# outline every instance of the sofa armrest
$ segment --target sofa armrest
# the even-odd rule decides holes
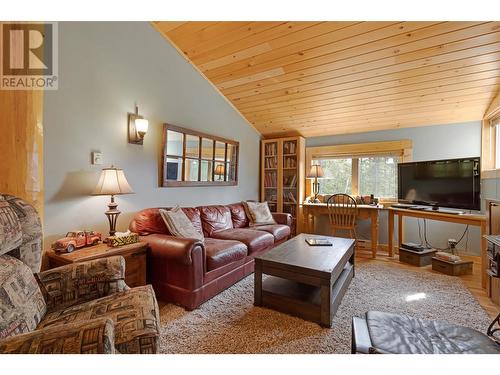
[[[114,326],[112,320],[105,318],[91,320],[65,324],[62,326],[57,325],[14,336],[0,340],[0,353],[12,354],[115,354],[115,348],[114,342],[115,336]]]
[[[163,234],[152,234],[144,237],[144,240],[148,242],[152,254],[157,258],[165,259],[175,261],[185,265],[189,265],[193,263],[193,253],[197,248],[201,248],[203,253],[204,251],[203,243],[197,239],[176,237]]]
[[[292,218],[291,214],[287,213],[272,213],[272,215],[277,224],[287,225],[287,226],[291,227],[292,225]]]
[[[100,259],[66,265],[35,274],[46,303],[48,312],[78,304],[106,296],[125,290],[129,289],[124,280],[125,276],[125,261],[123,257],[119,256],[115,256]]]

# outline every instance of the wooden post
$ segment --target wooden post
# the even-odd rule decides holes
[[[255,259],[254,281],[254,305],[257,306],[262,306],[262,264],[260,260],[259,259]]]
[[[379,228],[378,213],[378,209],[374,209],[370,211],[371,223],[371,242],[372,258],[376,258],[378,246]]]
[[[480,229],[480,240],[481,262],[481,284],[483,289],[487,289],[488,295],[490,294],[490,288],[487,288],[488,284],[487,282],[489,277],[487,273],[488,262],[487,251],[487,241],[483,236],[487,234],[487,221],[485,220],[481,222]]]
[[[331,285],[331,280],[322,280],[321,289],[320,294],[321,302],[320,321],[322,326],[331,327],[332,316],[331,311],[332,300],[331,299],[332,295],[331,290],[332,286]]]
[[[393,247],[394,227],[394,213],[390,208],[388,211],[388,252],[390,257],[393,257]]]
[[[404,241],[404,215],[398,215],[398,242],[397,253],[399,253],[399,249]]]

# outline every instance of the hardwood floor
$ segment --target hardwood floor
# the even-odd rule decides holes
[[[496,317],[500,311],[500,307],[494,303],[489,299],[485,290],[481,288],[480,257],[476,256],[468,256],[462,255],[462,259],[473,261],[473,271],[472,275],[457,276],[463,280],[465,284],[483,308],[492,319]],[[371,253],[364,251],[358,251],[356,258],[357,263],[367,263],[374,262],[390,264],[395,267],[405,269],[410,269],[423,272],[439,273],[432,270],[432,266],[421,267],[417,267],[407,264],[399,262],[397,254],[392,258],[386,255],[377,255],[376,259],[371,258]]]

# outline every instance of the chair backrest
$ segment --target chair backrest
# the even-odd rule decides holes
[[[327,202],[328,213],[331,225],[336,228],[345,229],[353,229],[355,226],[358,213],[357,205],[355,199],[349,195],[345,194],[334,194],[328,198]]]
[[[7,254],[17,258],[30,267],[33,273],[39,272],[41,265],[42,241],[42,232],[40,219],[35,208],[31,205],[19,198],[9,195],[0,194],[0,255]]]

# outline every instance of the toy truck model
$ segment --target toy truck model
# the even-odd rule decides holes
[[[75,249],[98,244],[101,240],[101,233],[93,231],[83,230],[69,231],[64,238],[59,239],[51,245],[53,250],[59,252],[65,252],[70,253],[75,250]]]

